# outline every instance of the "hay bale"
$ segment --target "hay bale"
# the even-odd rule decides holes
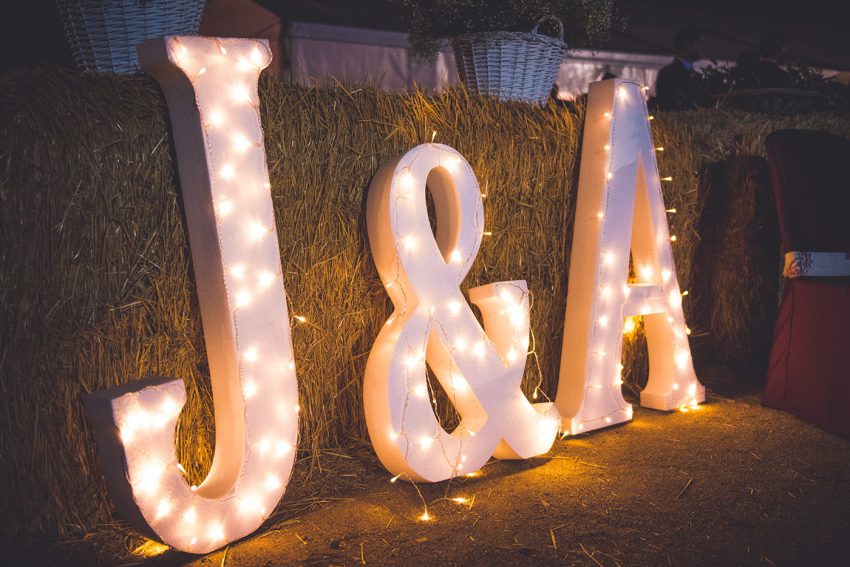
[[[93,442],[80,402],[81,395],[152,374],[184,379],[189,397],[176,436],[179,455],[194,482],[204,477],[212,458],[212,407],[201,326],[163,102],[153,82],[142,77],[84,77],[53,69],[3,77],[0,149],[0,367],[3,410],[0,414],[0,523],[4,537],[78,537],[113,519]],[[553,396],[557,383],[581,129],[581,112],[472,99],[455,88],[437,97],[390,94],[368,87],[307,88],[266,80],[261,82],[262,111],[285,283],[293,314],[305,316],[310,324],[294,324],[293,339],[299,370],[302,457],[365,439],[361,383],[369,347],[392,309],[370,258],[364,223],[365,189],[383,161],[433,137],[458,149],[469,160],[485,193],[485,223],[494,234],[485,240],[464,288],[498,280],[527,279],[535,297],[531,318],[539,367],[530,362],[523,388],[530,393],[542,378],[542,392]],[[677,180],[667,192],[667,204],[679,210],[671,222],[679,238],[674,248],[681,286],[689,287],[701,211],[698,172],[702,164],[727,158],[735,135],[757,156],[764,136],[778,127],[806,126],[850,134],[848,119],[824,115],[777,119],[706,111],[658,117],[655,129],[657,141],[667,149],[661,157],[661,171]],[[642,336],[626,342],[627,379],[633,387],[646,377]],[[732,282],[728,293],[735,294],[746,282]]]

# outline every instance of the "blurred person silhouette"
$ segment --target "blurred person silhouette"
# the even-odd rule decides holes
[[[744,88],[777,88],[788,87],[792,81],[788,72],[782,69],[779,64],[784,53],[785,37],[783,32],[777,29],[768,29],[762,35],[759,42],[758,58],[740,56],[734,71],[735,80],[738,86]]]
[[[656,89],[655,106],[662,110],[689,110],[707,104],[706,95],[702,94],[698,88],[698,77],[693,64],[703,58],[703,34],[701,29],[689,26],[679,30],[674,37],[673,46],[675,57],[671,63],[660,70],[656,82]]]

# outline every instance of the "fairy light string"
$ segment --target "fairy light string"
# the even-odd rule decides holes
[[[500,282],[469,290],[471,300],[482,310],[484,329],[476,319],[459,287],[470,268],[485,234],[483,200],[470,165],[455,150],[440,144],[422,144],[384,167],[373,182],[366,211],[371,243],[378,270],[395,307],[390,323],[383,328],[370,355],[364,387],[367,424],[379,457],[395,476],[416,480],[446,480],[484,465],[491,456],[518,458],[547,451],[557,432],[558,420],[536,411],[519,388],[524,373],[529,344],[529,294],[524,282]],[[430,381],[429,366],[460,416],[460,424],[449,434],[438,420],[437,385]],[[438,222],[436,240],[428,221],[425,199],[428,188],[434,196]],[[387,404],[398,404],[397,418],[386,412]],[[510,448],[496,450],[503,436]],[[535,431],[534,440],[526,439],[528,429]],[[490,385],[487,376],[501,376]],[[373,403],[382,409],[375,412]]]

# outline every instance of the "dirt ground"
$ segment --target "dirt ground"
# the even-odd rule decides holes
[[[524,462],[490,462],[478,476],[436,485],[393,483],[366,446],[352,455],[327,455],[334,478],[326,478],[327,487],[311,487],[324,496],[309,502],[314,512],[294,512],[295,517],[266,526],[253,536],[203,558],[168,551],[154,558],[131,557],[108,560],[82,545],[18,555],[14,563],[89,564],[100,562],[154,566],[192,565],[261,567],[297,563],[312,565],[536,564],[619,565],[847,565],[850,548],[850,444],[789,415],[762,407],[754,394],[725,397],[709,393],[709,402],[697,411],[664,413],[636,408],[633,423],[557,442],[548,456]],[[295,479],[284,503],[307,506]],[[421,521],[425,503],[431,520]],[[314,469],[310,478],[322,479]]]

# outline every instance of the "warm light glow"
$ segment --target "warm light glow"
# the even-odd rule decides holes
[[[206,125],[214,127],[219,127],[223,125],[224,121],[224,114],[220,111],[216,109],[211,109],[207,115],[206,120]]]
[[[217,214],[222,218],[228,217],[233,210],[233,204],[230,200],[222,199],[217,202],[216,208]]]
[[[269,271],[260,271],[257,276],[259,286],[263,289],[265,289],[272,285],[275,282],[277,275]]]
[[[249,90],[245,85],[241,84],[236,84],[231,87],[231,97],[234,102],[243,104],[251,101],[251,94]]]
[[[264,226],[259,222],[253,221],[249,226],[248,232],[249,236],[252,241],[258,241],[260,240],[269,233],[269,229]]]
[[[224,164],[219,171],[219,175],[222,179],[230,181],[234,179],[235,175],[235,167],[231,164]]]
[[[365,413],[369,433],[378,456],[391,473],[412,481],[439,481],[458,476],[459,471],[481,468],[492,455],[501,458],[526,458],[547,452],[555,438],[558,427],[551,427],[550,405],[536,409],[523,395],[521,384],[527,355],[522,346],[528,344],[530,295],[524,281],[498,282],[468,290],[469,300],[480,309],[483,325],[465,305],[466,299],[460,287],[485,237],[482,193],[470,166],[457,151],[440,144],[422,144],[393,161],[388,175],[377,175],[371,183],[366,210],[369,241],[379,275],[389,291],[394,305],[393,323],[381,329],[367,361],[364,388]],[[429,367],[436,373],[464,423],[476,423],[475,432],[464,426],[451,434],[443,429],[434,412],[432,394],[427,385]],[[418,192],[414,199],[406,192],[413,182],[421,188],[426,179],[433,194],[447,197],[434,200],[436,217],[454,219],[449,235],[438,231],[438,242],[427,221],[426,202]],[[524,435],[527,430],[540,431],[540,435]],[[399,432],[395,438],[387,432]]]
[[[175,451],[176,422],[187,398],[183,381],[149,377],[131,387],[96,393],[85,400],[99,447],[114,445],[115,428],[100,425],[114,423],[123,443],[123,455],[103,460],[109,492],[122,495],[116,499],[119,514],[178,550],[193,553],[207,553],[247,535],[259,527],[284,493],[283,479],[290,476],[298,430],[297,413],[277,414],[278,405],[290,407],[298,399],[295,373],[280,374],[276,364],[261,364],[261,351],[288,360],[292,358],[285,290],[278,268],[281,263],[277,240],[267,236],[274,218],[260,116],[254,103],[259,72],[268,64],[268,45],[260,40],[193,37],[164,37],[139,44],[139,63],[161,84],[171,119],[182,196],[196,271],[215,409],[215,465],[202,483],[190,486]],[[216,239],[195,241],[195,234],[212,234]],[[228,438],[244,439],[245,443],[225,443]],[[256,64],[246,70],[245,60]]]
[[[161,499],[157,507],[155,519],[160,519],[168,516],[172,508],[171,502],[167,499]]]
[[[240,134],[235,134],[232,139],[232,144],[234,149],[238,152],[243,153],[249,149],[252,144],[244,135]]]
[[[631,407],[623,397],[621,363],[623,336],[610,330],[612,321],[623,320],[622,335],[632,335],[639,331],[636,316],[645,316],[650,364],[650,379],[641,394],[641,405],[667,411],[705,396],[691,366],[671,248],[677,239],[667,228],[661,181],[672,181],[672,177],[659,178],[656,158],[665,148],[653,142],[644,97],[634,97],[633,83],[622,78],[591,83],[586,107],[578,195],[568,281],[566,314],[562,348],[565,355],[562,359],[556,406],[562,415],[561,429],[569,433],[585,432],[631,419]],[[695,395],[686,397],[671,386],[676,383],[695,385]],[[629,284],[629,273],[633,265],[637,282]],[[618,173],[616,185],[609,181],[614,170]],[[668,318],[673,322],[667,330],[660,328]],[[624,294],[610,292],[622,288]]]
[[[146,540],[146,541],[131,551],[132,555],[139,557],[148,558],[156,557],[163,554],[170,549],[170,547],[154,540]]]

